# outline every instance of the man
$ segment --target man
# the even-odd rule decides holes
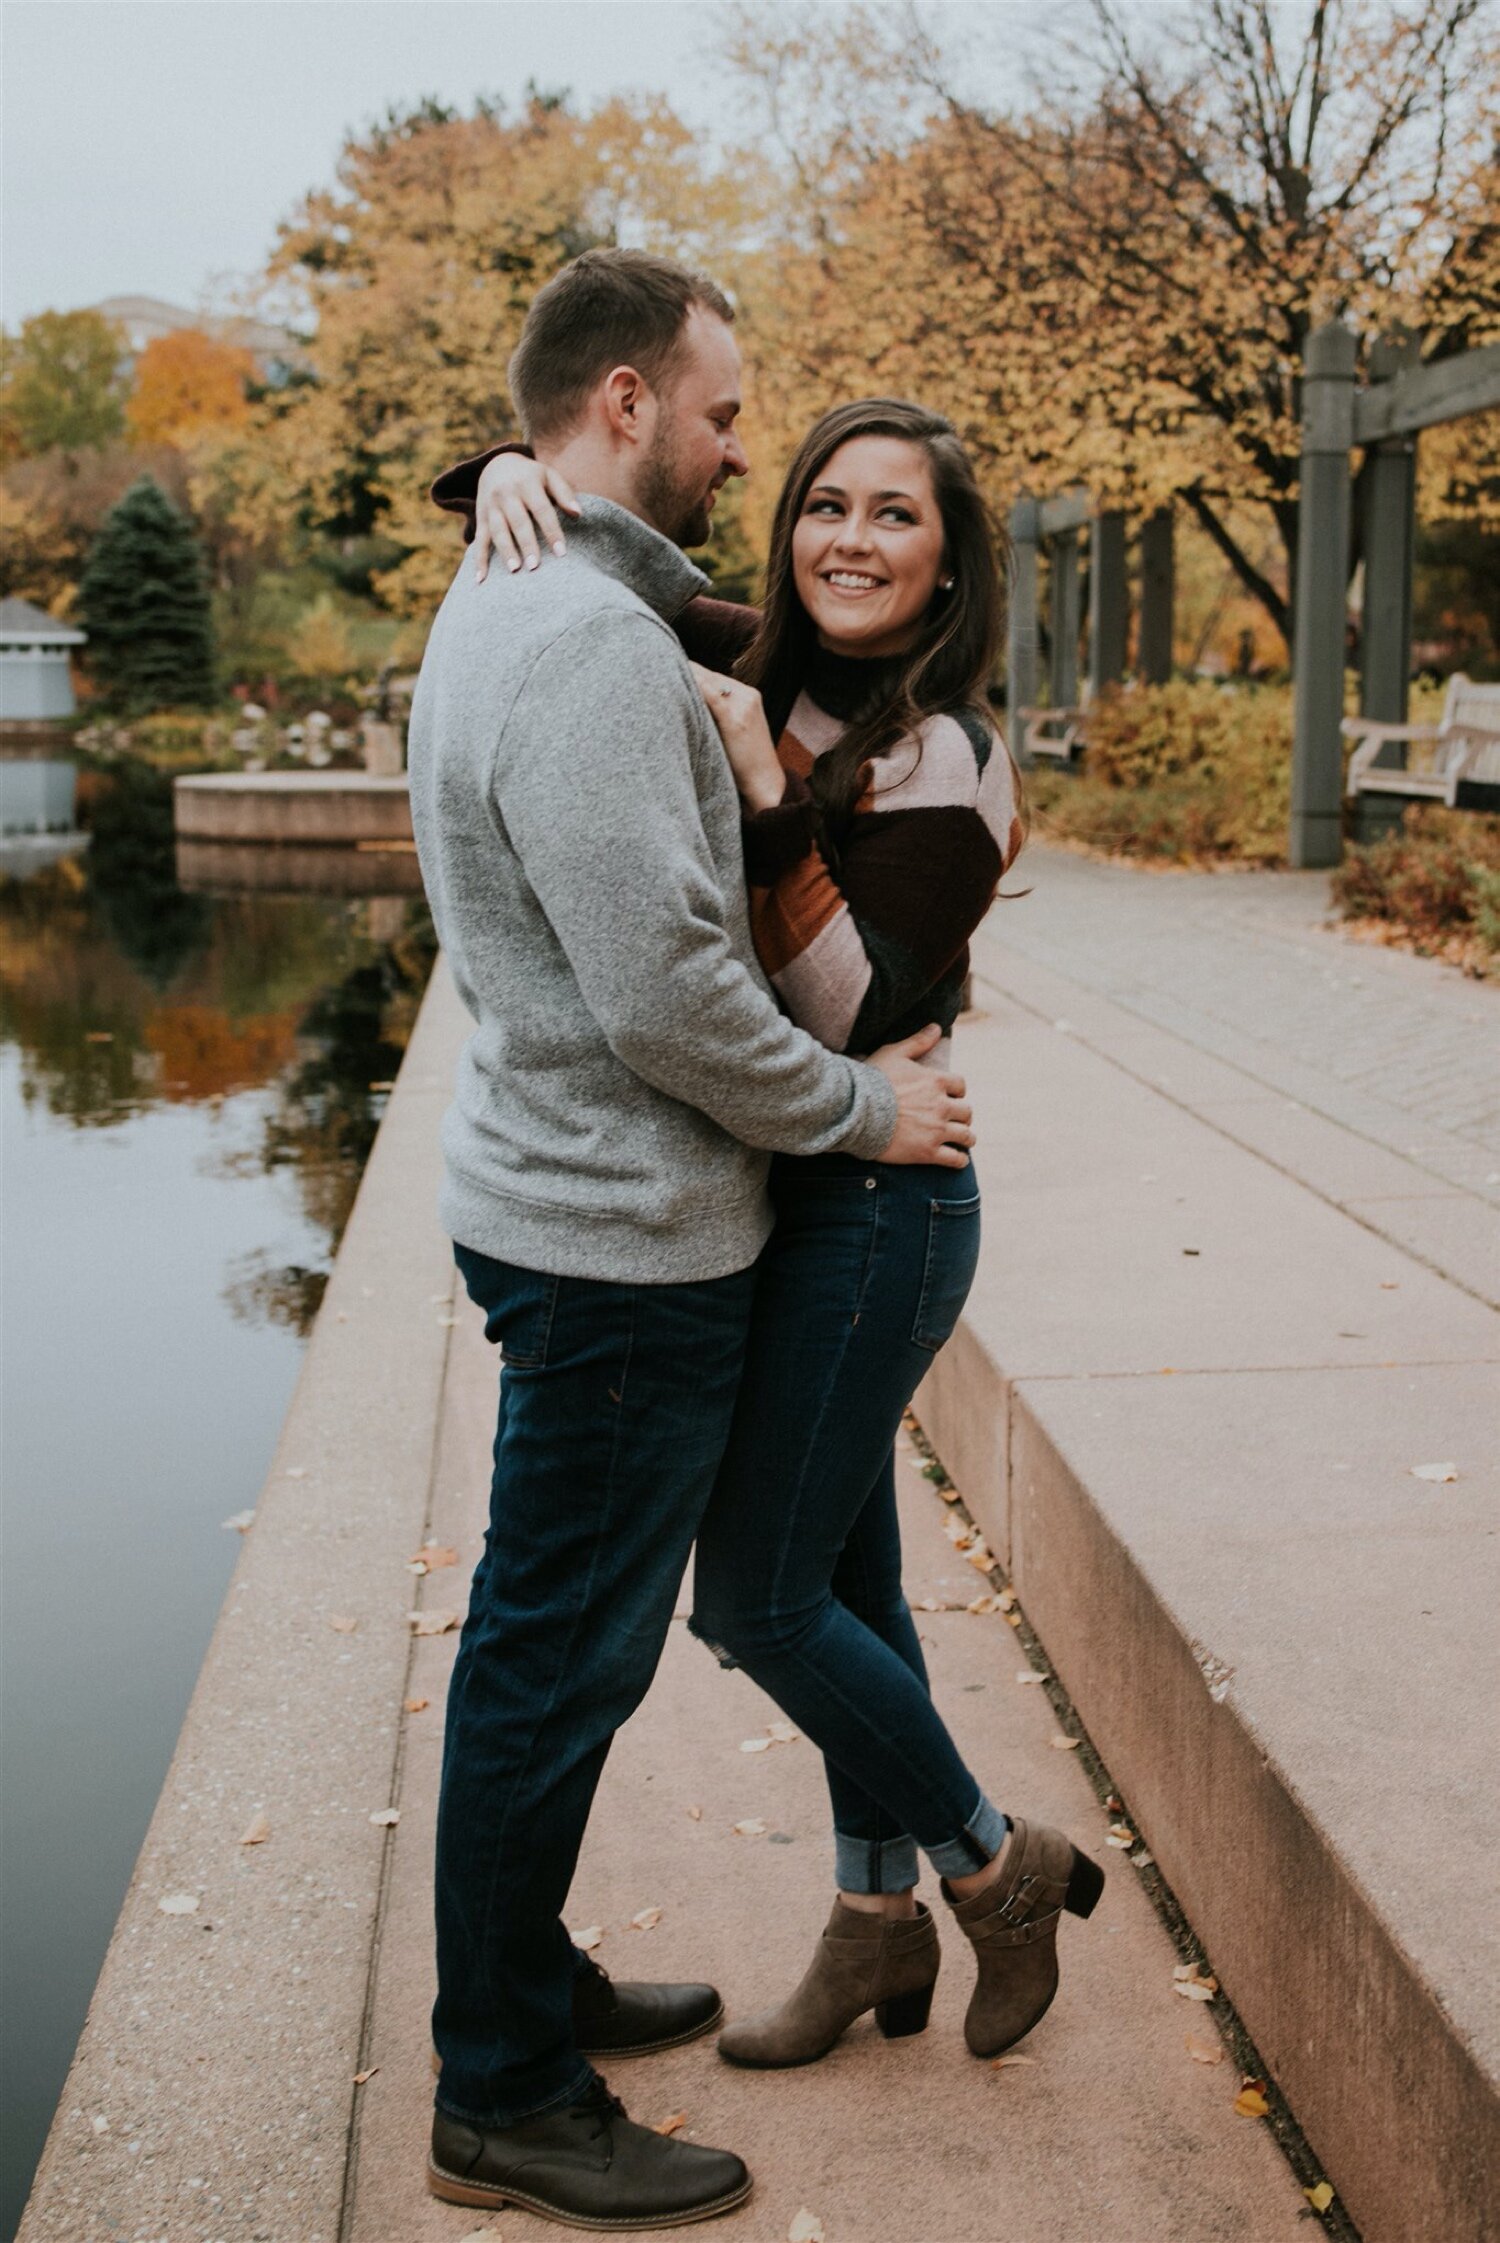
[[[704,541],[717,490],[748,467],[738,439],[739,365],[729,303],[707,279],[637,252],[590,251],[555,277],[533,303],[509,376],[531,445],[587,496],[563,557],[510,576],[461,567],[434,626],[412,714],[410,795],[424,878],[452,972],[475,1023],[445,1126],[444,1214],[466,1282],[503,1357],[490,1524],[450,1690],[437,1838],[438,2087],[429,2185],[450,2202],[524,2205],[580,2226],[641,2227],[707,2218],[744,2200],[751,2182],[738,2158],[635,2126],[591,2069],[586,2055],[676,2046],[717,2024],[723,2008],[713,1987],[614,1986],[572,1947],[561,1918],[595,1787],[614,1732],[640,1702],[655,1671],[691,1543],[726,1443],[746,1337],[756,1257],[769,1231],[767,1153],[845,1150],[864,1158],[927,1162],[972,1139],[960,1083],[915,1063],[926,1036],[858,1063],[819,1046],[777,1010],[750,941],[735,783],[668,620],[706,584],[679,548]]]

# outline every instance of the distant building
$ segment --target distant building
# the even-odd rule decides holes
[[[86,633],[56,620],[26,600],[12,597],[0,601],[0,722],[29,724],[67,718],[75,712],[70,666],[70,649],[85,644]]]
[[[276,385],[305,364],[305,353],[298,339],[288,330],[268,322],[232,316],[222,317],[188,310],[159,299],[141,295],[119,295],[90,307],[123,330],[130,360],[134,361],[152,340],[188,328],[211,335],[217,340],[251,352],[262,380]]]

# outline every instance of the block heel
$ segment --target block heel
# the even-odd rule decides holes
[[[1102,1868],[1074,1847],[1072,1854],[1072,1863],[1063,1904],[1068,1911],[1083,1919],[1091,1915],[1103,1891],[1104,1875]]]
[[[874,2014],[881,2033],[888,2039],[912,2036],[925,2030],[929,2020],[934,1988],[930,1984],[876,2003]]]

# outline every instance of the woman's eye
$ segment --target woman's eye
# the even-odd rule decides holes
[[[806,511],[809,515],[828,514],[837,514],[841,511],[834,501],[826,499],[810,501]]]
[[[915,518],[907,509],[896,507],[889,507],[883,510],[883,518],[888,519],[901,525],[910,526],[914,523]]]

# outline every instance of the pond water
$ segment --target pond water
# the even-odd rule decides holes
[[[12,2235],[240,1542],[223,1522],[254,1505],[298,1371],[302,1347],[431,963],[431,933],[420,901],[189,895],[175,882],[166,782],[142,771],[88,781],[91,848],[22,880],[0,877],[0,1159],[3,1199],[0,1461],[3,1465],[3,1639],[0,1643],[1,1869],[5,1899],[0,1928],[1,2235]]]

